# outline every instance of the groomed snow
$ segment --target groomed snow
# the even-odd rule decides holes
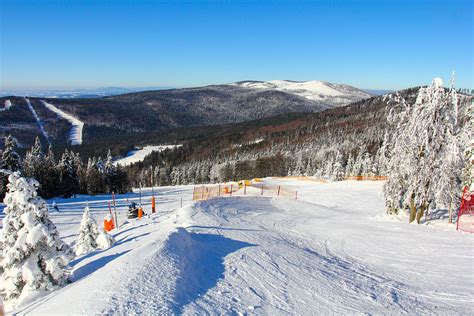
[[[272,197],[250,196],[220,198],[194,203],[190,201],[192,186],[166,187],[155,189],[157,200],[157,214],[138,220],[126,220],[126,199],[139,199],[138,192],[118,197],[118,216],[121,228],[112,232],[117,242],[112,248],[77,258],[72,264],[73,283],[36,301],[17,308],[18,314],[186,314],[262,314],[269,315],[292,314],[442,314],[456,315],[469,314],[473,309],[472,290],[474,286],[474,238],[471,234],[455,232],[452,226],[444,225],[442,230],[426,225],[411,225],[385,215],[383,198],[381,194],[382,182],[363,182],[349,181],[329,183],[306,181],[265,179],[267,184],[281,184],[298,190],[298,200]],[[103,195],[66,200],[56,199],[60,212],[51,212],[50,216],[67,242],[74,242],[86,198],[90,200],[91,213],[100,223],[107,212],[104,202],[111,197]],[[149,212],[150,189],[142,190],[145,212]],[[184,198],[184,207],[180,207],[180,197]]]
[[[69,135],[69,139],[71,143],[71,145],[78,145],[82,144],[83,139],[82,134],[83,136],[83,131],[84,123],[78,119],[67,113],[61,110],[52,104],[46,102],[42,100],[40,101],[49,109],[54,112],[59,116],[64,119],[68,120],[72,125],[72,127]]]
[[[127,153],[127,156],[116,161],[115,163],[123,166],[127,166],[134,163],[138,162],[143,161],[145,157],[153,152],[158,152],[162,151],[166,149],[173,149],[181,146],[183,145],[160,145],[158,146],[146,146],[140,149],[133,150]]]

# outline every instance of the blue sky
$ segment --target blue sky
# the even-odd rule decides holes
[[[461,0],[337,1],[128,1],[75,0],[50,1],[1,0],[0,89],[16,89],[81,88],[116,86],[134,87],[143,86],[162,86],[185,87],[252,79],[257,80],[287,79],[294,80],[310,80],[314,79],[351,84],[361,88],[394,89],[429,83],[435,75],[448,79],[452,70],[457,70],[457,87],[473,88],[473,2]]]

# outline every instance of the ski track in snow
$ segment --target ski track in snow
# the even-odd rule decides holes
[[[49,137],[46,131],[45,131],[43,123],[37,114],[37,113],[31,104],[29,99],[25,98],[26,103],[37,122],[39,128],[44,137],[48,142],[50,145],[51,143]]]
[[[467,234],[402,223],[383,215],[384,205],[380,191],[383,183],[346,181],[326,184],[266,179],[269,183],[293,186],[298,190],[299,201],[282,198],[236,196],[193,203],[186,201],[184,208],[179,208],[179,196],[191,196],[192,186],[156,188],[158,214],[122,224],[122,228],[114,233],[117,243],[113,248],[81,257],[73,262],[73,283],[33,303],[18,309],[20,314],[150,314],[218,315],[237,314],[279,315],[300,314],[467,314],[474,308],[472,297],[474,252],[474,237]],[[67,242],[74,242],[85,199],[97,199],[90,205],[92,215],[100,220],[107,210],[97,206],[106,196],[78,198],[76,203],[56,198],[60,211],[50,215]],[[125,222],[125,204],[120,202],[118,206],[119,222]],[[142,191],[142,202],[149,200],[151,191],[146,189]],[[137,198],[138,193],[116,197],[121,201],[126,198]],[[459,277],[459,271],[465,271],[464,277]],[[150,207],[144,202],[146,213]]]
[[[48,103],[43,100],[40,101],[50,110],[54,112],[59,116],[64,119],[68,121],[72,124],[72,127],[70,131],[69,138],[71,145],[78,145],[82,144],[83,138],[82,139],[84,123],[78,119],[67,113],[61,110],[52,104]]]

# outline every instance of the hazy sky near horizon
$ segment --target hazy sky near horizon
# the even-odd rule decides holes
[[[452,70],[457,72],[457,87],[473,88],[473,0],[392,0],[272,1],[206,1],[74,0],[52,1],[0,0],[1,37],[0,42],[0,89],[58,89],[118,86],[130,87],[149,86],[184,87],[249,80],[287,79],[292,80],[321,80],[350,84],[361,88],[384,89],[396,89],[429,83],[435,75],[448,80]]]

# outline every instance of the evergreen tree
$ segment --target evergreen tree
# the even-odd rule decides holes
[[[20,170],[20,158],[18,154],[15,150],[15,145],[13,139],[11,135],[10,135],[5,138],[5,142],[4,149],[2,155],[2,162],[1,169],[7,169],[5,170],[15,171]]]
[[[336,155],[334,162],[333,168],[332,170],[333,174],[333,178],[335,181],[339,181],[344,180],[345,176],[345,169],[343,166],[343,161],[342,156],[340,152],[337,152]]]
[[[350,153],[346,164],[345,173],[346,177],[353,176],[352,171],[353,173],[354,166],[354,162],[355,164],[354,158],[352,154],[353,153]]]
[[[26,177],[30,177],[36,179],[41,185],[44,171],[43,160],[43,156],[42,149],[39,137],[37,137],[35,143],[31,149],[27,153],[24,160],[23,165],[23,173]]]
[[[98,169],[97,170],[96,162],[95,158],[89,158],[88,164],[87,165],[86,174],[87,194],[91,195],[95,195],[99,193],[100,193],[101,181],[101,176]]]
[[[74,158],[66,150],[64,153],[58,166],[59,178],[61,193],[62,196],[66,198],[72,197],[77,192],[79,187],[79,183],[74,165]]]
[[[11,135],[10,135],[5,138],[5,143],[0,162],[0,169],[4,169],[10,171],[16,171],[20,169],[20,158],[15,149],[15,145],[13,139]],[[7,189],[8,178],[7,174],[0,173],[0,201],[5,196]]]
[[[76,255],[81,255],[86,254],[92,251],[98,247],[97,241],[96,240],[100,233],[99,228],[97,223],[90,215],[90,210],[88,206],[84,207],[84,211],[80,226],[78,233],[78,237],[76,245]]]
[[[5,199],[6,208],[4,210],[5,216],[0,234],[0,242],[3,248],[3,257],[0,263],[3,273],[0,278],[0,295],[12,305],[20,297],[34,291],[52,290],[64,284],[67,278],[67,268],[72,255],[71,249],[60,239],[56,226],[49,220],[46,202],[37,195],[36,189],[39,183],[35,180],[22,177],[17,171],[9,176],[8,192]]]

